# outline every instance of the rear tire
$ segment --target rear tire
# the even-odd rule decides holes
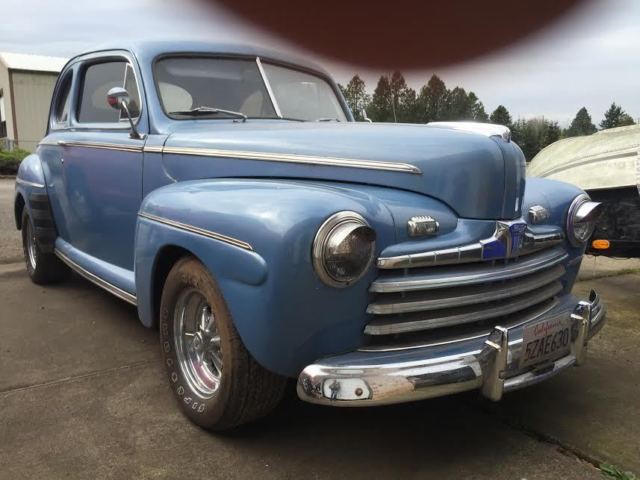
[[[230,314],[219,288],[204,266],[193,257],[184,257],[174,265],[167,277],[162,294],[159,325],[162,355],[171,386],[183,412],[197,425],[215,431],[226,430],[265,416],[277,406],[283,395],[287,379],[266,370],[257,363],[246,349],[235,328]]]
[[[46,252],[42,250],[36,238],[33,225],[25,207],[22,214],[22,235],[23,249],[26,266],[29,276],[34,283],[41,285],[55,283],[68,279],[71,273],[69,268],[52,253]]]

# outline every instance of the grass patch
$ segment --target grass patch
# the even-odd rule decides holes
[[[16,149],[9,151],[5,151],[0,148],[0,175],[13,175],[17,174],[18,168],[20,163],[30,152],[20,149]]]
[[[600,469],[602,473],[604,478],[610,480],[638,480],[635,474],[629,471],[624,471],[613,465],[604,463],[600,465]]]

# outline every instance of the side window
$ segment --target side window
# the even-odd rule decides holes
[[[109,106],[107,102],[107,92],[115,86],[127,88],[131,98],[130,105],[132,116],[136,118],[139,114],[140,99],[134,76],[130,66],[126,61],[111,61],[88,66],[84,73],[83,85],[78,114],[78,122],[83,123],[118,123],[121,119],[120,112]]]
[[[55,124],[67,124],[69,119],[71,95],[70,94],[73,72],[68,72],[61,82],[61,86],[57,95],[54,107],[53,119]]]

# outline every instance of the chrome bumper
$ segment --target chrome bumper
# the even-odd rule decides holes
[[[524,327],[536,321],[544,320],[544,316],[526,324],[510,329],[495,327],[492,332],[476,341],[462,344],[437,345],[402,351],[379,352],[359,351],[339,356],[326,358],[306,367],[299,376],[297,387],[298,396],[303,400],[313,403],[335,406],[362,406],[392,404],[436,397],[475,389],[479,389],[484,396],[495,401],[499,401],[504,393],[540,382],[573,365],[581,365],[584,361],[588,341],[605,323],[606,309],[595,291],[591,291],[589,299],[573,303],[571,350],[569,354],[555,361],[536,368],[523,371],[518,369],[522,346],[522,335]]]

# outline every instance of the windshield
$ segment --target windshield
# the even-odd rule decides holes
[[[170,57],[159,60],[156,64],[155,73],[158,92],[165,112],[172,118],[228,118],[241,113],[250,118],[281,118],[306,121],[347,121],[346,116],[330,84],[320,77],[308,73],[270,64],[263,64],[263,68],[274,96],[275,106],[255,59],[234,59],[207,57]]]

